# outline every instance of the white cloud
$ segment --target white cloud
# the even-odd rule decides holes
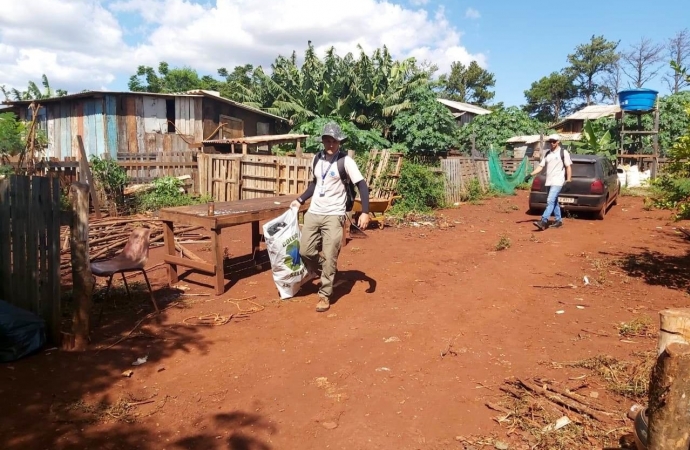
[[[417,6],[421,6],[425,5],[429,3],[429,0],[410,0],[410,3],[413,5]]]
[[[481,15],[478,10],[475,9],[471,7],[470,7],[466,10],[465,15],[465,17],[471,19],[478,19],[482,16]]]
[[[414,10],[389,1],[373,0],[332,0],[326,8],[321,0],[266,0],[259,2],[248,0],[35,0],[16,4],[11,10],[0,10],[0,84],[24,88],[29,79],[38,81],[44,72],[54,87],[75,91],[125,85],[127,79],[139,65],[157,66],[161,60],[173,66],[189,65],[203,74],[215,74],[217,68],[250,63],[268,68],[278,54],[287,56],[295,50],[300,57],[310,39],[320,53],[333,45],[341,56],[349,51],[356,52],[358,43],[368,52],[385,44],[397,59],[410,56],[436,63],[442,71],[447,71],[454,60],[467,64],[473,60],[486,67],[486,57],[482,54],[473,54],[461,44],[461,32],[448,21],[442,8],[431,14],[423,9]],[[427,0],[412,0],[420,6]]]

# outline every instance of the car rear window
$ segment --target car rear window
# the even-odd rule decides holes
[[[573,162],[572,167],[572,177],[577,178],[594,178],[596,174],[595,168],[595,164],[591,163]]]

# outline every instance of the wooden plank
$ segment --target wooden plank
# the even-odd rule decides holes
[[[27,301],[31,307],[31,311],[42,317],[41,305],[39,300],[40,268],[40,261],[39,256],[40,246],[38,237],[38,233],[41,226],[42,213],[40,209],[40,187],[41,177],[36,176],[28,180],[30,188],[27,194],[29,201],[27,207],[29,215],[28,216],[26,232],[27,234],[27,268],[28,282],[26,286]]]
[[[187,131],[184,133],[187,135],[193,135],[195,126],[195,109],[194,105],[196,98],[191,98],[191,96],[188,100],[188,112]]]
[[[72,145],[71,157],[77,158],[79,154],[79,150],[78,143],[76,139],[76,136],[83,133],[83,128],[82,124],[83,116],[83,103],[80,101],[76,101],[72,106],[71,129],[71,147]]]
[[[175,249],[175,238],[173,228],[173,221],[167,221],[162,218],[163,220],[164,248],[166,253],[163,258],[174,257],[176,252]],[[169,285],[173,285],[178,282],[177,265],[173,263],[167,263],[168,269]]]
[[[93,204],[95,212],[95,217],[100,220],[101,214],[99,202],[89,165],[86,159],[85,151],[82,138],[78,134],[77,139],[80,150],[80,171],[83,177],[81,181],[88,183],[91,197]]]
[[[95,135],[96,155],[102,158],[108,152],[106,142],[105,124],[104,109],[104,102],[101,98],[94,101],[94,113]]]
[[[129,152],[129,141],[127,129],[127,117],[124,112],[125,102],[124,98],[120,98],[118,101],[117,130],[117,150],[118,154],[125,153]],[[119,111],[120,107],[122,108],[122,111]]]
[[[104,112],[105,126],[105,135],[106,151],[112,159],[115,159],[118,151],[118,139],[119,137],[118,133],[117,114],[117,97],[113,95],[105,95],[105,108]]]
[[[13,264],[13,294],[10,300],[13,304],[24,309],[31,310],[31,306],[27,294],[27,286],[28,280],[26,255],[27,221],[29,213],[28,208],[29,200],[28,196],[29,192],[29,178],[25,176],[14,176],[10,178],[12,186],[10,188],[11,192],[12,218]]]
[[[222,295],[225,289],[223,257],[223,252],[221,238],[221,229],[214,229],[212,232],[212,247],[214,254],[214,263],[216,295]]]
[[[97,155],[96,133],[95,100],[88,100],[84,102],[84,120],[83,124],[84,128],[84,134],[82,134],[82,142],[86,152],[87,160],[89,155]]]
[[[60,107],[60,123],[61,121],[60,134],[61,141],[60,150],[60,155],[56,157],[61,159],[65,157],[72,157],[71,144],[71,135],[72,137],[70,108],[68,102],[61,102]]]
[[[180,266],[192,268],[199,271],[209,274],[215,274],[216,272],[214,264],[207,263],[171,255],[164,255],[163,260],[165,263]]]
[[[59,105],[48,105],[46,108],[47,135],[48,145],[44,155],[47,157],[59,157],[59,128],[56,130],[57,121],[59,120]],[[56,116],[55,111],[57,107],[58,113]]]
[[[144,131],[146,133],[153,133],[160,129],[157,116],[157,102],[158,98],[154,97],[147,96],[143,96],[142,99],[143,109]]]
[[[155,133],[146,133],[144,138],[145,144],[145,151],[148,153],[152,153],[156,151],[156,140]]]
[[[181,97],[175,97],[174,104],[175,102],[175,132],[176,134],[181,132],[182,122],[181,114],[183,113],[181,112],[182,106],[182,102],[183,98]]]
[[[50,212],[46,211],[46,234],[48,254],[47,267],[47,277],[46,296],[49,297],[52,311],[50,317],[46,321],[52,325],[48,330],[54,344],[60,343],[60,325],[62,320],[60,286],[61,288],[60,265],[60,189],[59,181],[56,177],[48,181],[50,193],[50,198],[49,203],[51,207]]]
[[[137,144],[138,152],[145,152],[145,132],[143,110],[143,98],[138,96],[134,98],[135,111],[136,133]]]
[[[0,299],[8,300],[12,294],[12,268],[11,251],[12,247],[11,228],[10,205],[10,179],[2,179],[0,182]]]
[[[193,98],[194,120],[194,125],[192,133],[194,137],[194,142],[201,142],[203,139],[203,119],[202,98]]]
[[[126,129],[128,144],[128,149],[129,153],[139,153],[139,148],[137,138],[137,128],[136,113],[135,96],[125,96]]]

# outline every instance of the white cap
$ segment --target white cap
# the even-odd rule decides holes
[[[558,134],[550,134],[546,139],[547,142],[552,141],[560,141],[561,139],[560,135]]]

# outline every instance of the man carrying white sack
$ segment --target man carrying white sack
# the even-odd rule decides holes
[[[337,261],[341,246],[348,202],[354,201],[354,193],[348,187],[352,183],[357,186],[360,195],[362,210],[357,226],[364,231],[369,223],[369,192],[368,187],[354,160],[341,149],[341,144],[346,138],[337,124],[330,122],[325,125],[321,137],[324,150],[316,155],[312,163],[314,177],[304,193],[291,203],[291,207],[298,208],[311,198],[310,206],[304,218],[300,244],[300,255],[308,271],[306,282],[315,277],[321,267],[321,283],[316,311],[323,312],[329,309],[337,267]],[[319,245],[323,254],[322,259],[319,254]]]

